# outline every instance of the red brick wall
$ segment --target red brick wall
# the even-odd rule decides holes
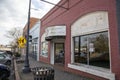
[[[61,8],[55,7],[47,14],[41,19],[42,24],[41,29],[41,33],[42,35],[44,31],[46,27],[47,27],[55,25],[61,25],[65,24],[67,26],[66,31],[67,29],[66,33],[65,48],[65,67],[67,70],[71,70],[71,71],[76,73],[83,74],[86,76],[93,77],[91,78],[96,78],[96,80],[105,80],[103,79],[98,77],[88,74],[74,70],[67,68],[67,64],[71,62],[70,60],[71,56],[71,26],[74,22],[82,16],[88,13],[98,11],[107,11],[108,13],[109,21],[110,43],[111,60],[111,64],[112,72],[116,74],[116,80],[120,80],[120,68],[119,70],[120,62],[120,55],[118,45],[118,38],[116,18],[116,5],[115,0],[69,0],[69,2],[66,2],[66,0],[62,0],[59,4],[63,4],[64,7],[68,7],[69,5],[69,9],[68,10]]]

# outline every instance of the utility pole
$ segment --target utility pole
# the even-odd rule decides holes
[[[29,7],[28,16],[28,20],[27,33],[26,37],[27,37],[26,51],[25,62],[24,66],[22,70],[23,70],[23,73],[27,73],[31,72],[31,70],[29,66],[29,61],[28,57],[29,51],[29,31],[30,23],[30,19],[31,5],[31,0],[29,0]],[[64,7],[63,6],[52,3],[44,0],[40,0],[47,3],[53,5],[66,9],[69,9]]]
[[[31,5],[31,0],[29,0],[29,7],[28,16],[28,20],[27,33],[27,37],[26,35],[27,39],[26,50],[25,63],[23,69],[23,73],[27,73],[31,72],[31,70],[29,66],[29,61],[28,57],[29,49],[29,33],[30,21],[30,17]]]

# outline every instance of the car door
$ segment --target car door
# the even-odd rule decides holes
[[[0,64],[4,64],[6,60],[5,61],[5,56],[1,54],[0,55]]]

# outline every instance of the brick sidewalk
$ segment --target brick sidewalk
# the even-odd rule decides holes
[[[93,79],[86,78],[79,75],[75,75],[75,74],[64,71],[58,68],[54,67],[55,73],[55,79],[53,80],[91,80]],[[24,65],[24,63],[20,63],[18,64],[17,65],[17,69],[20,79],[21,80],[34,80],[33,77],[34,77],[32,73],[32,72],[26,74],[22,72],[22,69]],[[44,66],[49,67],[53,67],[53,66],[40,62],[34,60],[33,58],[29,57],[30,68],[39,67]],[[17,79],[16,78],[16,80],[17,80]]]

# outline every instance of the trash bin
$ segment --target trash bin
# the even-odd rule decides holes
[[[50,67],[33,67],[35,68],[31,68],[31,72],[32,71],[34,76],[34,80],[54,80],[54,69]]]

